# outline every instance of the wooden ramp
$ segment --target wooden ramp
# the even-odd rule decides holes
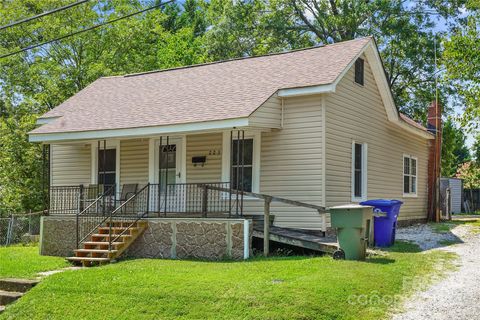
[[[338,249],[336,237],[323,237],[305,232],[300,231],[302,230],[270,226],[270,234],[269,239],[272,241],[289,245],[325,253],[332,253]],[[263,226],[254,226],[253,237],[264,239]]]

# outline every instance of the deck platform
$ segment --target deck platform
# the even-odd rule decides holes
[[[332,253],[338,249],[338,246],[336,237],[323,237],[296,229],[292,229],[272,226],[270,228],[270,241],[276,242],[293,246],[312,250],[325,253]],[[253,237],[263,239],[264,237],[263,226],[260,225],[254,226]]]

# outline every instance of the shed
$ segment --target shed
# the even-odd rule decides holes
[[[457,214],[462,212],[463,194],[463,179],[443,177],[440,182],[441,204],[442,212],[452,214]],[[447,189],[449,189],[449,201],[447,198]]]

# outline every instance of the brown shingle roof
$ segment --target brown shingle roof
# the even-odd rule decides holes
[[[131,128],[220,120],[247,117],[279,89],[302,87],[332,83],[372,39],[367,37],[355,40],[279,54],[233,60],[154,72],[122,76],[100,78],[60,105],[43,115],[42,118],[61,117],[32,131],[35,134]]]
[[[422,130],[424,131],[428,131],[426,130],[428,129],[421,124],[412,119],[406,115],[402,113],[399,113],[400,118],[407,123],[412,126]]]

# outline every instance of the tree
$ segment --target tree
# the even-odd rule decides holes
[[[203,62],[207,59],[203,44],[206,23],[203,19],[204,2],[195,0],[188,0],[170,20],[165,12],[172,9],[154,10],[116,22],[116,23],[0,60],[0,213],[41,208],[41,146],[28,143],[27,132],[35,128],[35,120],[38,115],[56,106],[101,76],[147,71]],[[0,54],[12,52],[21,48],[52,39],[140,10],[151,5],[139,0],[101,0],[86,3],[0,32]],[[57,1],[47,0],[19,0],[15,1],[5,1],[0,4],[0,25],[35,15],[72,2],[68,0]]]
[[[427,105],[435,98],[435,54],[441,56],[440,46],[435,49],[435,25],[434,21],[441,17],[450,21],[455,20],[464,1],[421,1],[409,2],[398,0],[351,1],[347,0],[284,0],[285,5],[294,8],[295,26],[298,30],[310,32],[315,43],[339,42],[363,36],[374,35],[377,42],[391,89],[396,103],[402,111],[417,120],[426,120]],[[440,92],[446,94],[450,90],[446,84]]]
[[[463,184],[465,189],[476,189],[480,188],[480,166],[474,162],[470,161],[465,163],[461,165],[457,172],[456,177],[463,180]]]
[[[15,116],[7,118],[0,118],[0,216],[13,212],[29,210],[41,210],[43,193],[41,183],[42,167],[41,146],[36,144],[32,144],[28,142],[27,132],[31,130],[35,127],[36,115],[31,115],[28,109],[23,110],[22,106],[18,106]]]
[[[463,99],[465,105],[465,109],[461,118],[463,126],[471,130],[480,128],[480,54],[479,56],[480,48],[480,0],[471,0],[467,2],[467,11],[469,14],[465,22],[460,25],[448,39],[444,42],[445,50],[443,60],[443,64],[446,69],[446,81],[452,83]]]
[[[470,154],[468,148],[465,143],[465,136],[462,130],[456,127],[454,123],[450,118],[443,124],[442,139],[441,171],[442,176],[449,177],[453,177],[460,165],[470,160]]]
[[[476,163],[480,164],[480,132],[476,137],[476,139],[472,147],[472,152],[474,160],[475,158]]]
[[[206,33],[206,46],[210,60],[220,60],[278,52],[311,46],[313,43],[310,38],[304,31],[294,29],[293,12],[292,8],[287,6],[280,0],[265,1],[265,0],[242,1],[220,0],[211,0],[207,13],[207,17],[210,24],[209,29]]]

